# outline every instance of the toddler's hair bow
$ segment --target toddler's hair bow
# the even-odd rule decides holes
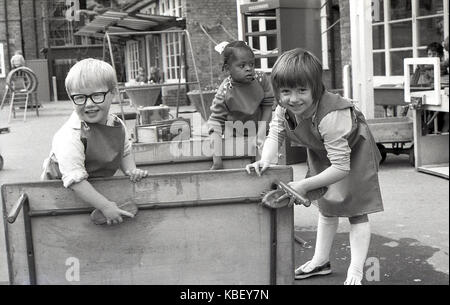
[[[224,41],[222,42],[221,42],[214,47],[215,51],[216,51],[220,54],[222,54],[225,48],[229,43],[230,42]]]

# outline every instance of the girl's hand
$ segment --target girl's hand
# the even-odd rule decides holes
[[[250,175],[253,168],[254,170],[258,176],[260,176],[270,167],[270,163],[266,161],[262,160],[259,160],[255,162],[247,165],[246,167],[246,171],[247,171]]]
[[[296,181],[288,183],[288,187],[289,186],[295,190],[299,195],[305,198],[307,198],[307,191],[304,187],[304,183],[302,182],[305,180],[300,180],[302,181]]]
[[[107,224],[109,225],[122,223],[123,221],[122,215],[125,216],[132,218],[134,217],[134,215],[126,211],[122,210],[117,207],[116,203],[112,202],[109,202],[112,204],[110,204],[105,207],[101,209],[101,211],[106,218],[107,220]]]
[[[133,168],[135,169],[125,171],[127,176],[128,175],[129,176],[131,181],[133,182],[137,182],[141,180],[143,178],[148,176],[148,171],[146,170],[142,170],[137,168]]]

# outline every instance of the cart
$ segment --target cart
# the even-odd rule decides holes
[[[405,103],[404,90],[404,86],[385,85],[374,87],[374,100],[376,105],[384,106],[386,116],[382,118],[368,119],[367,122],[376,142],[382,158],[380,164],[384,162],[388,152],[396,155],[405,154],[409,156],[409,162],[413,167],[415,162],[414,157],[414,147],[413,124],[412,118],[407,116],[409,104]],[[418,87],[413,87],[412,91],[423,91],[430,88]],[[392,116],[388,117],[388,108],[393,107]],[[403,109],[398,113],[397,108]]]
[[[396,155],[405,154],[409,155],[409,163],[414,167],[413,123],[412,119],[408,117],[390,117],[384,118],[368,119],[367,122],[376,142],[378,148],[382,157],[380,164],[384,162],[387,156],[387,153],[392,153]]]
[[[275,284],[294,284],[294,244],[293,207],[269,209],[261,205],[261,192],[269,190],[275,181],[290,182],[293,177],[292,167],[279,166],[268,169],[263,177],[249,176],[244,169],[169,173],[153,175],[133,184],[127,177],[115,177],[90,180],[94,187],[107,197],[119,203],[132,200],[138,205],[139,211],[135,218],[126,220],[121,225],[109,226],[96,225],[90,221],[89,213],[94,209],[75,197],[73,192],[63,187],[61,181],[50,181],[31,183],[4,184],[1,189],[5,227],[6,245],[10,284],[173,284],[177,285],[246,284],[262,285]]]

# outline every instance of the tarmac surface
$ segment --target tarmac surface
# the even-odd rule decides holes
[[[418,172],[409,164],[407,155],[396,156],[389,154],[380,168],[379,176],[384,203],[384,212],[369,215],[372,232],[371,243],[365,270],[363,284],[372,285],[414,285],[449,284],[449,180]],[[27,110],[27,121],[23,122],[23,110],[17,112],[17,117],[7,124],[9,108],[5,107],[0,113],[0,129],[6,126],[10,127],[10,133],[0,133],[0,152],[4,160],[4,167],[0,172],[0,184],[33,181],[39,180],[43,160],[48,156],[53,134],[65,121],[72,111],[71,103],[66,101],[44,103],[38,118],[32,109]],[[350,262],[350,253],[348,233],[350,227],[347,219],[341,218],[331,255],[332,275],[320,276],[294,282],[298,285],[342,285],[346,276],[346,271]],[[297,266],[309,260],[313,256],[318,211],[316,207],[296,206],[294,212],[295,234],[306,242],[306,244],[295,243],[295,262]],[[7,284],[8,279],[5,258],[3,224],[0,218],[0,283]],[[301,163],[292,165],[294,171],[294,179],[302,179],[306,172],[306,164]],[[185,106],[180,109],[183,117],[190,117],[193,106]],[[118,105],[113,105],[111,111],[120,112]],[[124,111],[132,110],[127,106]],[[172,107],[171,114],[176,111]]]

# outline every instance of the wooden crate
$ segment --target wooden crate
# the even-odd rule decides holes
[[[2,186],[3,212],[5,217],[23,193],[27,194],[29,200],[25,202],[24,208],[29,207],[31,213],[24,213],[22,209],[14,223],[5,225],[10,284],[17,284],[212,284],[292,284],[294,279],[293,218],[293,207],[276,210],[270,210],[257,203],[263,191],[268,190],[273,182],[278,180],[289,182],[293,177],[292,167],[276,167],[269,169],[263,177],[250,176],[243,169],[154,175],[134,184],[124,177],[91,180],[94,187],[106,197],[119,203],[132,199],[139,205],[140,211],[135,218],[114,226],[99,226],[92,223],[88,214],[93,209],[74,196],[74,192],[63,187],[61,181],[51,181],[32,183],[6,184]],[[30,226],[25,230],[25,223]]]

